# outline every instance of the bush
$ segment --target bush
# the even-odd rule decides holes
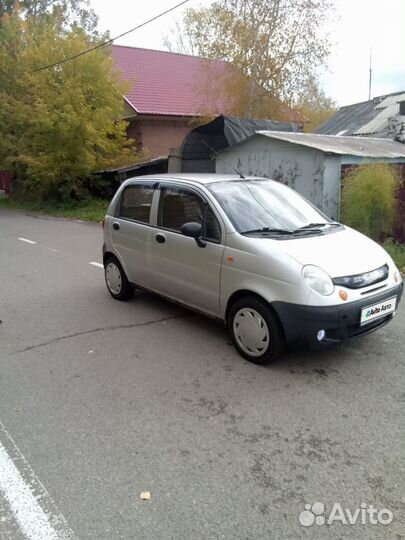
[[[396,195],[399,184],[399,180],[395,170],[392,166],[381,163],[361,165],[351,170],[344,181],[342,192],[342,222],[356,229],[377,241],[382,241],[388,236],[392,234],[396,211]]]
[[[405,273],[405,244],[400,244],[396,242],[392,239],[387,239],[384,243],[383,247],[390,255],[401,272]]]
[[[21,209],[26,211],[73,219],[96,221],[100,221],[104,219],[109,201],[96,199],[86,199],[79,201],[67,200],[61,203],[57,203],[53,201],[44,202],[36,201],[28,201],[9,197],[11,198],[0,198],[0,207]]]

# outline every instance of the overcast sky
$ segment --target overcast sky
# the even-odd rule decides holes
[[[328,70],[321,77],[323,88],[340,106],[367,100],[368,92],[370,49],[372,49],[372,97],[405,89],[405,0],[334,0],[336,5],[336,13],[328,30],[332,36],[333,47]],[[89,0],[99,17],[101,28],[110,30],[112,37],[119,34],[179,2],[179,0],[150,0],[146,1],[122,0]],[[119,44],[153,49],[164,50],[163,39],[168,30],[181,15],[182,9],[178,10],[145,27],[115,42]],[[186,6],[193,7],[210,4],[210,0],[191,0]]]

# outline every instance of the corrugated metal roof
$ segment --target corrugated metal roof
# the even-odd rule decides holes
[[[390,103],[389,105],[383,108],[375,108],[378,110],[378,114],[369,122],[367,123],[355,132],[354,135],[361,135],[372,134],[376,133],[381,132],[388,123],[389,118],[396,116],[399,112],[399,105],[396,103]]]
[[[138,113],[145,114],[183,116],[196,116],[206,111],[227,110],[227,105],[223,99],[209,98],[206,92],[200,90],[207,88],[209,76],[221,77],[231,67],[226,62],[203,59],[191,56],[161,51],[113,45],[112,54],[115,68],[119,70],[123,79],[131,83],[131,87],[126,96],[129,103]]]
[[[388,139],[352,136],[344,136],[326,135],[307,133],[297,133],[266,131],[257,131],[256,134],[302,146],[314,148],[323,152],[341,155],[349,155],[362,157],[381,158],[405,158],[405,145]]]
[[[374,108],[379,109],[380,109],[391,106],[397,104],[401,101],[405,100],[405,93],[400,94],[396,93],[391,95],[390,95],[384,99]]]
[[[213,114],[229,113],[232,109],[227,92],[221,93],[219,83],[226,81],[233,76],[235,69],[231,64],[221,60],[205,59],[188,55],[124,46],[112,45],[112,56],[115,68],[119,71],[122,79],[130,83],[131,87],[125,97],[132,108],[140,114],[162,115],[188,117],[203,116],[208,113]],[[304,123],[305,117],[284,103],[276,102],[285,121]]]
[[[159,156],[142,162],[137,162],[128,166],[107,168],[107,169],[96,171],[92,174],[97,174],[109,172],[117,172],[121,173],[129,171],[136,170],[147,165],[158,164],[168,160],[168,155],[163,156]]]
[[[399,114],[399,101],[405,100],[405,92],[397,92],[392,94],[376,97],[369,101],[358,103],[340,108],[334,115],[317,129],[315,133],[334,135],[345,131],[345,135],[365,135],[382,138],[389,137],[389,119]]]

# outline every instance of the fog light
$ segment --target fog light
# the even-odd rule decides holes
[[[317,336],[318,341],[322,341],[325,337],[326,333],[324,329],[318,331]]]

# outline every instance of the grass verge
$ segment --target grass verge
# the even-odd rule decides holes
[[[81,201],[71,201],[63,203],[47,202],[38,203],[26,202],[9,198],[0,198],[0,207],[14,208],[59,217],[92,221],[103,221],[109,202],[110,201],[94,199],[89,199]]]

